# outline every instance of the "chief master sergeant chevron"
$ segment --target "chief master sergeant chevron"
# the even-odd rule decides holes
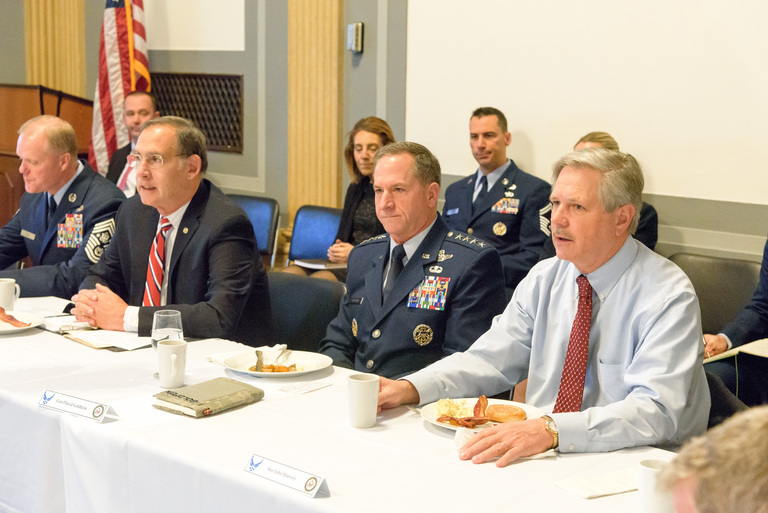
[[[114,228],[114,216],[124,196],[116,186],[98,174],[86,163],[77,160],[77,141],[75,131],[69,123],[55,116],[43,115],[28,120],[20,127],[16,152],[20,159],[19,171],[23,176],[26,191],[21,198],[19,209],[14,216],[0,231],[0,270],[0,278],[13,278],[19,284],[22,296],[54,296],[69,298],[74,294],[92,264],[98,261],[111,239]],[[19,270],[8,268],[28,255],[34,267]]]
[[[333,358],[334,364],[392,378],[413,372],[452,353],[464,351],[489,327],[493,317],[502,312],[505,306],[504,276],[498,253],[487,241],[450,229],[436,209],[440,186],[440,164],[428,149],[416,143],[399,141],[380,148],[375,157],[374,183],[376,214],[388,233],[362,243],[351,251],[348,262],[347,293],[342,299],[339,315],[330,324],[319,351]]]

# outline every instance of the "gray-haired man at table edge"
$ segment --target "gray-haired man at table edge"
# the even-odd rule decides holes
[[[703,357],[699,303],[691,283],[680,269],[629,236],[638,219],[644,177],[633,156],[604,149],[591,149],[567,154],[554,167],[552,227],[558,258],[538,263],[519,286],[506,310],[466,352],[454,354],[400,381],[383,380],[379,398],[381,409],[408,403],[428,403],[444,397],[469,397],[505,391],[529,374],[527,401],[550,415],[517,423],[503,424],[480,432],[461,449],[459,457],[479,463],[498,458],[497,466],[556,447],[560,452],[597,452],[644,445],[677,446],[706,429],[710,404],[709,392],[702,365]],[[584,274],[591,289],[591,322],[587,329],[588,351],[576,409],[558,409],[564,365],[574,339],[571,327],[580,300],[576,281]]]

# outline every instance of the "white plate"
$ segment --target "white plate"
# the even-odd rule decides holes
[[[223,362],[224,366],[234,371],[248,374],[257,377],[280,378],[287,378],[302,375],[329,367],[332,363],[332,359],[328,356],[312,352],[298,351],[292,351],[287,357],[280,360],[280,364],[288,366],[295,363],[299,370],[292,372],[255,372],[248,369],[256,364],[257,360],[255,351],[251,350],[228,358]]]
[[[22,322],[31,324],[29,326],[21,327],[15,327],[8,323],[0,320],[0,335],[15,333],[39,326],[44,323],[44,317],[38,314],[22,312],[9,312],[11,311],[5,313],[10,315]]]
[[[427,421],[442,428],[453,430],[457,430],[459,427],[436,421],[438,416],[435,402],[423,406],[420,410],[421,416]],[[489,405],[498,404],[508,404],[517,406],[523,409],[526,413],[528,419],[538,418],[544,415],[543,411],[536,407],[523,403],[516,402],[491,398],[487,400]],[[461,402],[466,407],[473,408],[479,398],[464,398],[453,400],[458,403]],[[476,426],[473,430],[478,430],[488,428],[500,424],[492,421]]]

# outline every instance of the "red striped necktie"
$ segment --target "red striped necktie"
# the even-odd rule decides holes
[[[161,300],[161,289],[163,281],[165,253],[166,234],[174,225],[164,216],[161,220],[160,226],[149,255],[149,260],[143,301],[142,306],[160,306]]]
[[[571,331],[558,393],[553,413],[580,411],[583,395],[589,343],[589,337],[592,308],[592,288],[586,276],[580,275],[577,279],[579,290],[579,297],[577,311]]]

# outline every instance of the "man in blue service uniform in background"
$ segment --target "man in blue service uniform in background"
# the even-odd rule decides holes
[[[537,261],[544,243],[549,236],[549,215],[551,208],[549,201],[550,186],[547,182],[523,171],[510,159],[506,158],[506,147],[511,143],[511,135],[507,130],[507,120],[502,112],[492,107],[481,107],[474,111],[470,120],[470,144],[473,155],[479,165],[478,171],[471,176],[453,183],[446,189],[443,215],[449,228],[465,231],[476,237],[480,237],[494,245],[500,254],[504,270],[508,297]]]
[[[505,304],[503,272],[497,251],[484,240],[448,228],[436,209],[440,185],[440,166],[436,158],[424,147],[416,143],[402,142],[384,146],[376,155],[374,182],[376,212],[387,233],[362,243],[351,251],[348,262],[347,294],[343,298],[339,315],[330,324],[319,351],[333,358],[334,364],[387,377],[396,377],[415,371],[449,354],[466,350],[490,325],[492,318],[503,311]]]
[[[124,196],[116,186],[96,173],[86,162],[77,160],[77,141],[75,132],[71,125],[58,117],[43,115],[29,120],[20,128],[16,151],[20,159],[19,170],[25,182],[25,191],[16,214],[0,231],[0,270],[0,278],[13,278],[19,284],[22,296],[54,296],[69,298],[77,289],[91,265],[97,262],[111,239],[114,228],[114,216]],[[24,269],[6,269],[28,255],[34,267]]]

